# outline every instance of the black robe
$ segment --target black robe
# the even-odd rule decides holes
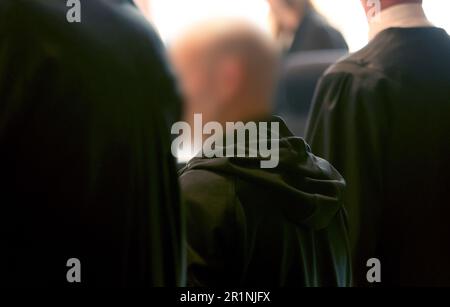
[[[293,136],[281,119],[274,117],[269,122],[279,122],[279,134],[274,134],[271,141],[279,140],[279,163],[275,168],[261,169],[261,157],[218,157],[212,158],[200,157],[192,159],[180,173],[181,187],[186,204],[188,255],[188,283],[193,286],[248,287],[296,287],[351,286],[351,261],[346,219],[342,201],[345,185],[343,178],[328,162],[313,155],[304,140]],[[234,145],[219,147],[214,151],[242,148],[248,153],[252,144],[258,144],[272,135],[270,123],[267,130],[260,130],[260,136],[248,136],[244,145],[235,139]]]
[[[321,16],[313,9],[308,8],[296,32],[291,46],[288,51],[289,54],[310,51],[338,49],[348,50],[348,46],[342,34],[338,30],[334,28]]]
[[[345,199],[350,221],[350,235],[354,253],[354,268],[357,283],[366,285],[367,259],[375,257],[381,261],[381,271],[382,285],[450,285],[450,202],[448,194],[450,190],[450,74],[450,38],[444,30],[436,28],[391,28],[380,33],[362,50],[339,62],[324,75],[318,87],[307,132],[307,140],[311,145],[314,153],[329,160],[345,178],[348,187]]]
[[[182,219],[176,173],[170,150],[169,123],[176,118],[179,102],[171,75],[166,66],[162,44],[153,30],[134,5],[126,1],[102,0],[81,1],[81,23],[68,23],[66,19],[66,0],[0,0],[0,127],[1,285],[6,286],[77,286],[66,281],[68,258],[78,258],[81,263],[81,286],[132,286],[177,285],[183,282]]]

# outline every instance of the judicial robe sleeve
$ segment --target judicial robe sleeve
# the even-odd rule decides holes
[[[328,160],[343,176],[347,184],[344,200],[349,218],[349,231],[352,250],[358,253],[371,253],[376,247],[372,245],[375,240],[370,239],[377,235],[382,201],[380,197],[383,187],[382,177],[383,169],[383,162],[381,152],[385,150],[384,145],[390,119],[387,110],[390,90],[396,86],[381,74],[376,71],[350,63],[338,64],[323,76],[317,88],[308,124],[306,137],[307,141],[312,147],[314,154]],[[365,263],[357,263],[354,268],[356,273],[365,269]],[[376,255],[359,255],[354,259],[369,259]],[[362,236],[369,239],[362,242],[358,239]]]

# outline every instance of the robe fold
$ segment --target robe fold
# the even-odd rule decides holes
[[[317,89],[307,130],[307,139],[315,154],[330,161],[343,176],[347,184],[345,203],[349,216],[350,235],[354,258],[355,281],[359,285],[367,285],[366,272],[370,269],[365,266],[369,258],[378,258],[381,262],[382,285],[450,285],[450,223],[449,176],[450,170],[450,38],[442,28],[390,28],[380,33],[366,47],[336,64],[324,74]]]

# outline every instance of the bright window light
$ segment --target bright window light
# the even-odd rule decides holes
[[[269,6],[265,0],[149,0],[150,4],[151,17],[163,40],[168,44],[181,33],[185,27],[197,22],[218,17],[232,17],[243,18],[253,22],[264,30],[269,32]],[[350,47],[351,51],[355,51],[364,46],[367,42],[368,28],[364,13],[359,0],[313,0],[316,7],[329,21],[333,25],[343,33]],[[432,23],[450,32],[450,0],[424,0],[424,7],[427,15]]]
[[[269,12],[269,7],[265,0],[151,0],[151,17],[161,36],[164,42],[169,43],[179,35],[187,27],[197,22],[220,17],[245,19],[259,26],[265,31],[269,31],[269,24],[268,20]]]

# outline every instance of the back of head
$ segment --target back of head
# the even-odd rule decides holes
[[[361,2],[366,11],[368,12],[373,9],[374,6],[379,5],[380,10],[384,10],[397,5],[406,4],[422,4],[424,0],[380,0],[376,1],[370,0],[361,0]]]
[[[179,74],[185,95],[188,116],[193,113],[201,113],[209,120],[223,121],[228,120],[235,121],[270,115],[272,97],[275,86],[278,67],[278,54],[269,37],[252,25],[244,21],[229,19],[223,19],[214,21],[208,21],[194,26],[174,45],[172,53],[175,67]]]

